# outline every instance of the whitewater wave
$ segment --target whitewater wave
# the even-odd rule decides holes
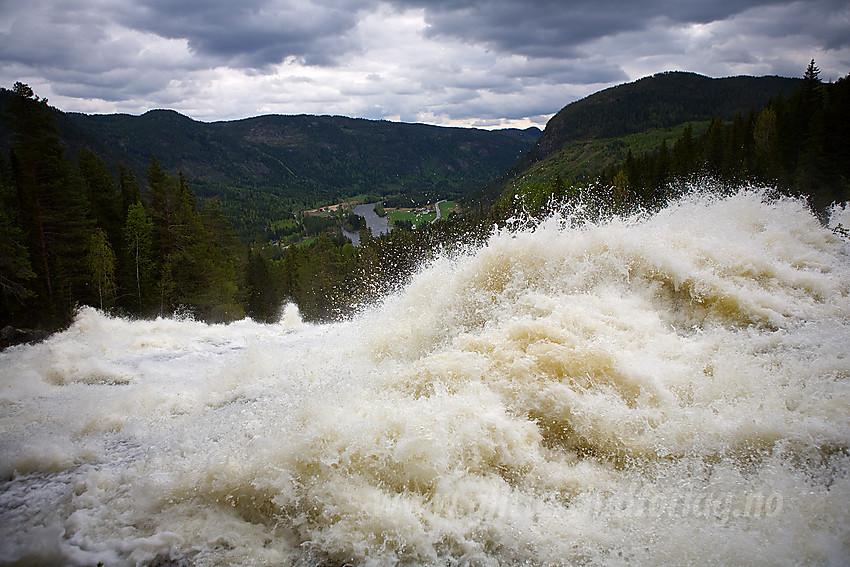
[[[578,225],[556,216],[530,229],[497,233],[479,251],[435,260],[399,292],[351,321],[330,325],[305,325],[291,307],[279,325],[262,325],[247,320],[226,326],[174,320],[128,321],[84,309],[70,329],[38,345],[14,347],[0,354],[0,560],[85,565],[189,564],[193,565],[326,564],[542,565],[601,564],[842,564],[850,552],[850,391],[847,346],[850,335],[850,248],[835,227],[848,225],[844,208],[834,211],[831,227],[823,227],[799,200],[767,200],[763,192],[745,191],[726,197],[692,196],[653,214]]]

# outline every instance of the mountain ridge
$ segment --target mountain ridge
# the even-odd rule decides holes
[[[679,71],[666,71],[604,89],[565,106],[549,120],[541,137],[529,153],[531,159],[544,158],[565,141],[604,137],[617,137],[651,129],[668,128],[684,122],[707,120],[718,117],[728,120],[752,106],[762,104],[780,92],[789,93],[801,83],[801,79],[773,76],[758,77],[745,75],[715,78],[691,72]],[[625,103],[645,105],[645,110],[640,117],[629,116],[635,112]]]
[[[219,197],[223,211],[234,220],[234,226],[245,238],[270,222],[298,211],[358,195],[370,195],[423,202],[438,198],[459,198],[508,170],[533,144],[541,132],[538,128],[487,130],[326,115],[288,115],[270,114],[226,121],[202,122],[170,109],[151,109],[140,115],[67,113],[49,106],[69,158],[74,159],[78,150],[84,147],[99,156],[114,172],[123,164],[144,184],[152,155],[166,171],[175,174],[182,171],[196,194],[203,199]],[[7,152],[11,139],[7,125],[0,122],[0,149]],[[8,108],[12,92],[0,89],[0,109]]]
[[[341,159],[333,148],[342,148],[344,157],[357,159],[363,154],[379,159],[386,166],[388,149],[406,156],[406,171],[422,168],[422,163],[413,163],[409,145],[401,142],[417,142],[424,158],[434,158],[446,169],[470,169],[462,162],[476,156],[485,158],[486,165],[510,167],[518,156],[527,149],[540,133],[538,128],[487,130],[326,115],[290,115],[268,114],[227,121],[201,122],[170,109],[152,109],[140,115],[67,113],[73,123],[101,140],[127,153],[137,166],[146,164],[151,155],[156,155],[165,168],[176,171],[181,169],[198,180],[226,182],[230,184],[246,183],[262,186],[270,182],[265,177],[285,157],[302,167],[323,164],[319,157]],[[238,179],[210,161],[229,153],[237,159],[230,160],[232,164],[240,164],[247,178]],[[332,184],[332,180],[319,175],[320,184]],[[481,171],[472,171],[473,182],[482,176]],[[202,157],[200,149],[209,150],[213,157]],[[387,184],[387,179],[372,179],[373,183]],[[350,138],[353,133],[359,137],[355,145]],[[451,186],[461,186],[459,181],[451,179]],[[392,175],[403,173],[394,167]],[[443,147],[434,147],[433,142],[440,142]],[[292,153],[295,147],[306,151]],[[460,157],[449,155],[460,150]],[[150,128],[165,129],[153,133]],[[287,173],[295,170],[289,165]],[[392,136],[406,137],[399,140]]]
[[[291,115],[269,114],[231,120],[201,122],[171,109],[151,109],[140,115],[64,113],[55,109],[67,145],[88,147],[113,167],[122,162],[143,179],[152,155],[157,157],[163,168],[174,173],[182,171],[200,198],[220,197],[224,209],[242,234],[300,209],[363,194],[409,202],[422,202],[439,198],[493,203],[515,179],[524,177],[536,167],[544,167],[546,179],[561,177],[564,182],[581,181],[581,177],[623,158],[632,141],[622,141],[626,136],[671,129],[683,123],[733,115],[762,105],[779,92],[790,92],[801,79],[745,76],[713,78],[685,71],[668,71],[604,89],[565,106],[550,119],[542,133],[538,128],[487,130],[326,115]]]
[[[323,115],[263,115],[230,121],[200,122],[170,109],[153,109],[139,116],[69,114],[69,121],[101,142],[103,146],[120,151],[127,165],[143,178],[151,156],[155,156],[166,171],[183,172],[200,198],[220,197],[223,211],[234,219],[234,226],[244,237],[265,225],[300,210],[365,194],[419,203],[441,198],[460,199],[510,169],[540,136],[540,129],[506,129],[494,131]]]
[[[475,195],[475,199],[486,204],[491,204],[508,193],[520,192],[539,182],[551,183],[558,179],[563,183],[589,182],[605,168],[626,158],[628,150],[645,151],[648,147],[656,147],[665,139],[671,142],[680,135],[685,124],[695,123],[695,133],[707,127],[712,119],[732,120],[736,114],[746,114],[751,110],[758,111],[779,93],[786,96],[802,84],[802,79],[774,76],[742,76],[714,78],[686,71],[666,71],[602,90],[566,105],[551,118],[534,146],[503,176],[484,187]]]

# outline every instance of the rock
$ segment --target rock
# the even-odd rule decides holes
[[[39,330],[16,328],[8,325],[0,330],[0,350],[19,344],[30,343],[30,344],[40,342],[46,338],[49,334],[47,331]]]

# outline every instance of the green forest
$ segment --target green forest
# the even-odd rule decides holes
[[[46,101],[37,97],[27,85],[17,82],[7,116],[12,134],[11,150],[2,163],[0,223],[0,284],[3,312],[1,325],[54,330],[69,324],[77,308],[86,304],[118,315],[135,317],[188,316],[209,322],[228,322],[248,316],[261,321],[275,321],[284,302],[296,302],[307,320],[327,320],[350,314],[359,306],[380,296],[415,267],[426,252],[435,250],[442,242],[461,238],[453,234],[467,225],[460,221],[440,223],[412,232],[412,225],[376,239],[364,228],[359,249],[335,231],[336,221],[305,216],[302,223],[282,222],[278,227],[319,235],[313,245],[281,247],[269,244],[266,233],[250,244],[236,238],[216,197],[199,202],[184,174],[170,175],[152,155],[144,179],[138,180],[130,169],[120,166],[115,176],[96,154],[82,147],[74,161],[68,159]],[[360,228],[359,218],[349,214],[340,219],[346,228]]]
[[[121,168],[116,179],[98,157],[88,150],[80,150],[74,163],[67,160],[45,101],[38,98],[27,85],[17,83],[7,119],[12,123],[13,143],[9,158],[2,163],[2,296],[5,324],[52,329],[66,325],[78,305],[90,305],[110,312],[146,316],[172,313],[186,307],[206,320],[231,320],[245,315],[238,299],[238,257],[240,248],[214,198],[199,208],[194,194],[183,176],[166,174],[154,157],[150,159],[144,200],[141,186],[130,170]]]
[[[15,83],[5,119],[11,135],[8,154],[0,156],[0,326],[54,331],[68,325],[77,309],[86,304],[116,315],[132,317],[183,316],[210,322],[230,322],[247,316],[262,322],[275,322],[285,302],[296,303],[306,321],[328,321],[348,316],[401,285],[428,257],[484,242],[493,227],[518,214],[542,219],[553,209],[577,202],[601,215],[656,209],[681,193],[690,181],[709,178],[725,183],[769,183],[789,194],[805,196],[820,215],[833,203],[850,199],[850,78],[823,84],[813,60],[797,87],[746,113],[679,125],[672,140],[662,135],[657,145],[635,153],[629,145],[625,159],[602,166],[591,179],[534,176],[534,167],[544,160],[525,160],[511,179],[526,179],[525,185],[502,187],[497,202],[467,200],[465,210],[433,223],[402,223],[392,232],[375,237],[352,215],[340,214],[336,220],[306,220],[288,216],[265,228],[280,238],[293,231],[309,231],[317,235],[311,245],[274,245],[266,232],[238,239],[217,195],[198,196],[184,172],[170,173],[153,154],[142,177],[120,164],[113,168],[91,150],[82,147],[69,159],[49,107],[25,83]],[[360,245],[356,247],[338,231],[343,226],[360,230]],[[549,156],[560,149],[549,145]]]
[[[675,129],[650,131],[637,135],[594,141],[606,147],[620,147],[626,157],[618,161],[601,162],[595,174],[588,176],[586,170],[564,166],[577,160],[569,142],[536,161],[526,161],[526,168],[514,174],[502,187],[502,195],[490,216],[497,220],[523,213],[544,217],[553,207],[578,202],[600,214],[624,214],[638,210],[656,210],[701,179],[728,186],[763,184],[774,186],[784,194],[806,198],[814,212],[823,217],[832,203],[847,202],[850,194],[850,75],[830,84],[821,82],[816,64],[812,60],[797,87],[788,94],[778,93],[761,108],[752,107],[745,113],[740,112],[727,119],[717,116],[708,121],[688,122]],[[631,149],[637,140],[637,148],[653,137],[653,147],[638,152]]]
[[[535,142],[541,133],[536,127],[525,130],[507,129],[491,131],[349,118],[338,116],[291,116],[269,115],[227,122],[203,123],[169,110],[152,110],[140,116],[61,114],[57,119],[63,138],[78,133],[70,147],[103,145],[107,166],[119,161],[143,178],[151,155],[156,155],[163,168],[173,173],[184,171],[200,200],[216,196],[239,238],[248,240],[265,227],[294,216],[299,211],[332,204],[366,192],[378,198],[425,204],[437,198],[460,197],[511,167]],[[113,156],[109,149],[120,149],[120,156]]]

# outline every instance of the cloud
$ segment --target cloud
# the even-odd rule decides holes
[[[169,107],[201,120],[235,119],[265,113],[333,114],[457,125],[542,126],[548,117],[569,102],[606,87],[660,71],[677,69],[717,76],[752,74],[799,75],[814,56],[825,79],[843,77],[850,68],[850,9],[840,0],[718,0],[579,1],[549,0],[161,0],[0,0],[0,80],[5,87],[21,79],[62,109],[87,112],[143,112],[150,108]]]
[[[117,24],[108,12],[99,11],[96,3],[52,3],[33,0],[17,4],[9,11],[3,10],[0,21],[6,24],[0,35],[0,61],[16,70],[23,70],[25,75],[40,75],[52,86],[51,91],[72,98],[96,98],[108,101],[122,100],[128,97],[149,95],[160,91],[172,78],[198,68],[184,40],[165,38]]]
[[[696,1],[654,0],[639,2],[625,2],[618,0],[565,1],[561,0],[527,0],[520,2],[504,0],[474,0],[470,1],[450,0],[397,0],[396,4],[402,4],[424,8],[430,37],[452,37],[475,43],[486,43],[493,49],[534,57],[579,57],[584,54],[583,45],[592,40],[648,29],[658,18],[674,23],[704,23],[727,19],[749,8],[776,3],[776,0],[748,1],[742,0]]]
[[[337,58],[358,48],[358,42],[350,34],[357,24],[360,11],[371,3],[359,1],[322,2],[286,0],[241,0],[237,3],[230,0],[149,0],[145,2],[124,4],[116,16],[123,25],[140,29],[165,38],[187,40],[191,51],[202,59],[238,67],[264,68],[294,57],[308,65],[333,65],[338,63]]]

